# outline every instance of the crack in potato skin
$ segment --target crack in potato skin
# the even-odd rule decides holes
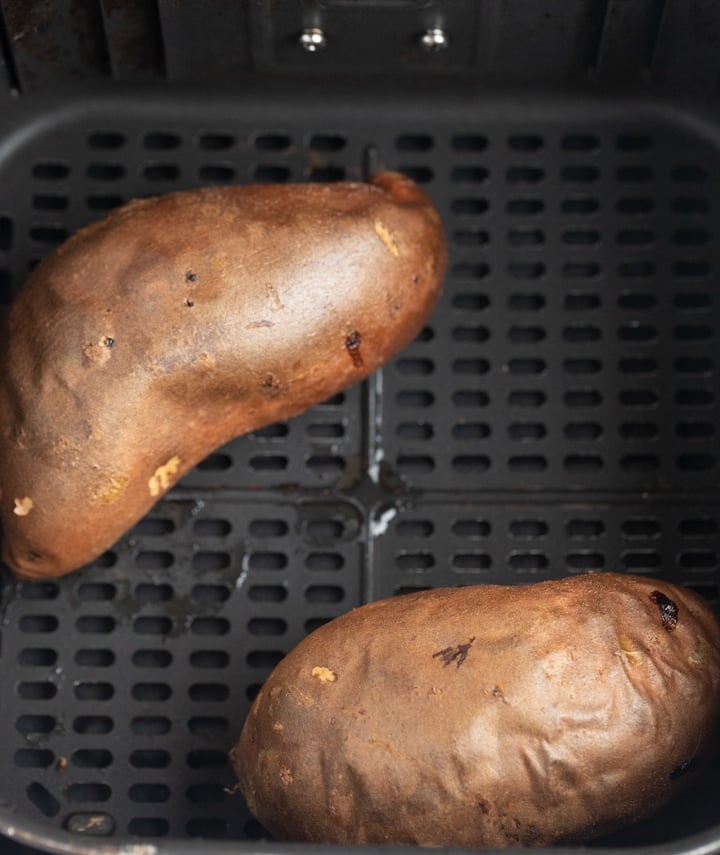
[[[168,489],[172,482],[174,475],[179,471],[181,460],[178,455],[173,455],[167,462],[158,467],[148,481],[148,487],[150,494],[153,498],[159,497]]]

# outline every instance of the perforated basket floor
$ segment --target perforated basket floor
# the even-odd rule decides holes
[[[720,570],[719,309],[715,277],[720,259],[720,153],[713,140],[669,112],[632,103],[521,102],[443,98],[365,100],[289,98],[208,99],[163,94],[14,105],[0,123],[0,302],[7,304],[33,264],[72,231],[130,198],[212,183],[359,178],[366,146],[374,145],[380,164],[405,171],[425,186],[444,216],[452,251],[442,304],[416,341],[379,374],[296,419],[238,439],[211,456],[96,564],[60,581],[18,584],[6,572],[2,597],[0,796],[23,817],[78,834],[152,839],[198,837],[256,840],[264,835],[235,793],[227,756],[257,689],[280,658],[311,629],[369,599],[440,585],[531,582],[589,570],[622,570],[678,581],[717,602]],[[671,811],[606,843],[640,845],[676,840],[720,824],[720,770],[715,770]]]

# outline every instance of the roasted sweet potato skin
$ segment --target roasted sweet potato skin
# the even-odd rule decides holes
[[[76,234],[35,268],[11,307],[0,335],[0,515],[3,531],[3,558],[19,577],[58,576],[85,564],[110,547],[189,469],[216,448],[238,435],[295,415],[367,376],[405,346],[421,329],[439,297],[446,263],[446,242],[440,218],[429,199],[409,178],[385,171],[365,183],[246,186],[196,190],[130,203]]]
[[[241,791],[254,815],[276,837],[298,841],[507,847],[585,841],[654,812],[687,783],[715,751],[720,712],[720,629],[711,608],[696,594],[659,580],[603,572],[519,587],[485,586],[427,591],[365,605],[316,630],[281,661],[259,692],[231,755]]]

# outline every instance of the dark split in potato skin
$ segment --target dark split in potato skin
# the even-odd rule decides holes
[[[197,462],[234,437],[296,415],[367,376],[408,344],[424,325],[439,296],[446,266],[446,242],[440,216],[416,183],[396,173],[381,172],[365,183],[244,186],[202,189],[132,202],[74,235],[36,267],[9,310],[0,338],[0,514],[3,532],[3,558],[19,577],[57,577],[91,561],[107,549]]]
[[[258,694],[231,756],[241,791],[255,817],[277,838],[297,841],[482,847],[533,846],[584,842],[652,814],[695,777],[716,752],[720,727],[720,627],[709,605],[693,592],[656,579],[602,572],[525,586],[478,586],[421,592],[365,605],[317,629],[281,661]]]

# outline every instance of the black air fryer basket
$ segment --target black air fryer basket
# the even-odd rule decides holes
[[[684,584],[717,604],[720,578],[720,302],[716,277],[720,264],[720,4],[707,0],[193,0],[0,0],[0,310],[4,310],[34,264],[75,230],[128,200],[202,185],[359,179],[368,165],[400,170],[418,181],[436,202],[449,233],[450,261],[443,298],[424,330],[401,355],[374,376],[295,419],[244,436],[208,457],[94,565],[56,581],[18,582],[3,568],[0,646],[0,852],[29,852],[11,838],[44,851],[72,853],[274,853],[284,855],[297,848],[270,841],[235,793],[227,753],[262,682],[279,659],[314,628],[368,600],[441,585],[521,584],[589,571],[633,572]],[[720,852],[720,766],[653,820],[594,844],[649,855]]]

